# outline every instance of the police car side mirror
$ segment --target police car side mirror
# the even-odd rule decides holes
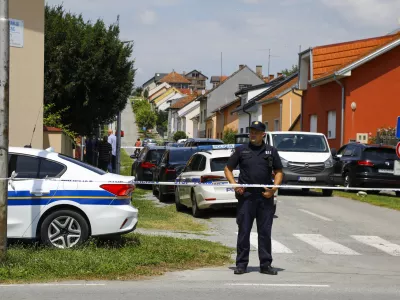
[[[337,150],[335,148],[331,148],[331,153],[332,157],[337,157]]]

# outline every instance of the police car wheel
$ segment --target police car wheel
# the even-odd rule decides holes
[[[179,194],[177,190],[175,190],[175,201],[176,211],[178,212],[182,212],[184,211],[186,207],[180,203],[180,201]]]
[[[193,217],[197,218],[202,217],[203,213],[198,207],[195,195],[196,194],[192,191],[191,197],[192,205],[192,213]]]
[[[89,236],[89,229],[87,221],[77,212],[70,210],[59,210],[53,212],[45,218],[41,226],[41,239],[44,244],[56,248],[71,248],[80,244],[81,244],[87,240]]]

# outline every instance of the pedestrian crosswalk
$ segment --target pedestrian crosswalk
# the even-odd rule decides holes
[[[294,246],[294,242],[299,242],[308,247],[323,254],[332,255],[342,255],[353,256],[364,255],[359,249],[364,249],[365,254],[378,251],[385,255],[400,257],[400,245],[377,236],[357,235],[351,235],[345,239],[345,245],[340,243],[320,234],[304,234],[296,233],[287,238],[286,236],[284,243],[279,241],[274,238],[272,240],[272,250],[273,254],[292,254],[299,252],[298,247]],[[258,249],[258,237],[257,232],[251,232],[250,239],[250,243],[254,248]],[[357,250],[352,249],[352,247],[356,248]]]

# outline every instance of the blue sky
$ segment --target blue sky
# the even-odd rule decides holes
[[[118,14],[120,16],[121,40],[135,40],[133,56],[137,70],[135,85],[140,86],[157,72],[169,73],[173,70],[180,72],[197,69],[209,77],[220,74],[221,64],[220,59],[223,52],[222,69],[224,75],[229,75],[238,69],[239,64],[246,64],[255,71],[255,65],[262,65],[265,76],[267,75],[268,55],[268,48],[271,48],[270,74],[274,74],[297,63],[299,47],[303,50],[309,47],[384,35],[400,27],[400,0],[112,0],[45,0],[50,5],[63,3],[65,10],[82,14],[85,19],[95,20],[101,18],[108,24],[115,22]]]

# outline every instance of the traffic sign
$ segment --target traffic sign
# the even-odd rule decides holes
[[[399,158],[400,158],[400,142],[398,142],[396,148],[396,153]]]
[[[396,138],[400,139],[400,116],[397,117],[396,133]]]

